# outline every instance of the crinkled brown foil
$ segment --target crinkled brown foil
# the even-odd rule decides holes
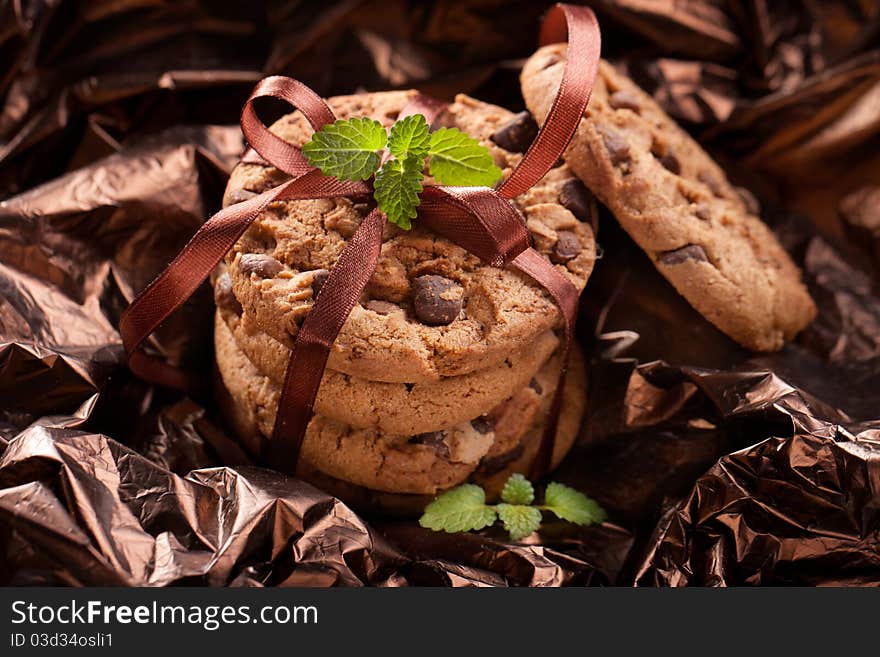
[[[537,21],[547,3],[486,1],[411,3],[398,0],[307,3],[276,1],[228,9],[206,3],[27,1],[3,4],[0,26],[0,305],[0,584],[287,586],[865,585],[880,585],[880,206],[880,9],[873,0],[764,2],[596,0],[605,55],[624,68],[726,164],[735,182],[754,192],[785,246],[801,264],[820,312],[814,324],[779,353],[756,355],[739,348],[688,307],[606,213],[598,234],[604,253],[583,296],[578,331],[590,357],[589,411],[578,446],[553,476],[595,496],[609,512],[609,522],[585,529],[548,520],[537,535],[515,545],[498,529],[467,535],[434,534],[411,522],[361,515],[309,485],[255,466],[223,426],[210,392],[190,398],[140,382],[126,370],[116,327],[120,311],[218,206],[226,175],[243,149],[236,117],[252,83],[267,73],[294,74],[324,94],[414,86],[448,99],[460,91],[519,109],[518,69],[536,42]],[[211,297],[203,291],[161,328],[151,348],[211,380]]]

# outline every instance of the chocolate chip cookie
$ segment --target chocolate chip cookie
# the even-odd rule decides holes
[[[523,350],[511,354],[499,364],[456,377],[451,377],[425,383],[395,383],[377,382],[326,369],[315,402],[316,413],[356,428],[372,428],[389,433],[406,435],[434,431],[469,420],[502,402],[528,383],[556,349],[559,342],[552,331],[545,331]],[[216,322],[225,324],[234,337],[238,347],[259,370],[280,386],[283,382],[290,353],[284,345],[259,330],[247,316],[221,312],[217,313]],[[222,276],[217,279],[215,288],[223,286]]]
[[[816,310],[796,267],[771,232],[738,193],[712,158],[647,95],[604,60],[600,65],[592,97],[564,159],[578,177],[607,205],[630,236],[650,257],[657,268],[702,315],[742,345],[758,351],[777,350],[813,320]],[[567,46],[559,44],[543,47],[528,60],[521,74],[522,91],[528,108],[541,123],[545,119],[563,74]]]
[[[513,450],[514,456],[502,468],[520,457],[515,446],[542,421],[540,409],[548,403],[561,364],[557,355],[549,361],[529,385],[487,413],[439,431],[407,436],[383,433],[374,429],[357,429],[319,415],[313,417],[307,429],[301,452],[301,476],[310,469],[316,469],[332,477],[377,491],[416,494],[432,494],[465,481],[482,467],[496,469],[501,461],[490,461],[495,442],[506,447],[498,457]],[[233,426],[252,451],[258,452],[264,436],[271,433],[280,393],[279,386],[263,375],[239,349],[225,322],[219,321],[214,332],[223,410]],[[566,389],[567,401],[563,414],[567,417],[580,416],[583,403],[583,376],[578,353],[570,384]],[[560,434],[557,456],[564,454],[575,437],[567,422],[561,422],[567,429]]]
[[[490,503],[497,502],[505,482],[514,473],[528,475],[543,434],[544,424],[556,383],[556,371],[546,367],[534,381],[493,414],[514,426],[526,416],[531,418],[532,426],[517,439],[515,433],[500,427],[496,431],[498,438],[468,480],[483,487]],[[359,510],[365,510],[401,517],[417,518],[435,496],[424,494],[407,494],[376,491],[336,478],[303,464],[298,473],[301,477]],[[552,465],[556,467],[571,448],[578,434],[585,405],[585,371],[578,352],[572,359],[569,372],[569,380],[563,395],[563,409],[559,418],[557,438]]]
[[[370,380],[398,383],[435,381],[498,365],[560,323],[560,313],[548,294],[532,278],[513,270],[493,268],[451,242],[419,227],[417,219],[411,232],[387,225],[378,265],[359,305],[355,306],[332,348],[328,363],[329,369]],[[246,317],[260,329],[289,348],[319,289],[370,206],[343,198],[276,202],[269,205],[227,255],[232,295]],[[565,165],[552,169],[539,184],[515,201],[534,237],[535,247],[581,290],[594,267],[595,249],[592,222],[596,213],[591,196]],[[520,160],[534,128],[527,117],[461,95],[438,118],[434,126],[454,126],[481,140],[507,176]],[[398,91],[337,97],[327,101],[338,117],[369,116],[389,127],[415,92]],[[273,168],[241,162],[232,173],[224,200],[227,206],[284,181],[286,175]],[[302,115],[296,112],[276,121],[271,130],[292,144],[303,145],[312,133]]]

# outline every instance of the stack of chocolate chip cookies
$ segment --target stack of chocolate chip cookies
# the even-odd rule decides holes
[[[497,492],[511,472],[527,472],[536,454],[561,365],[559,331],[562,316],[550,297],[535,281],[516,271],[491,267],[455,244],[417,226],[409,232],[387,225],[377,269],[333,345],[302,448],[298,475],[356,505],[419,513],[436,493],[470,480]],[[215,333],[216,355],[223,411],[246,446],[256,455],[271,433],[290,348],[325,279],[370,207],[345,198],[274,202],[265,209],[230,252],[214,278],[217,307]],[[591,195],[564,164],[515,201],[533,236],[534,244],[580,291],[586,283],[595,261],[595,204]],[[471,135],[488,148],[506,176],[521,159],[537,128],[530,117],[461,96],[438,117],[434,127],[453,126]],[[565,390],[553,462],[558,464],[577,436],[585,402],[584,368],[580,353],[575,349]],[[367,115],[389,127],[415,93],[400,91],[331,98],[328,103],[339,119]],[[226,205],[239,202],[286,180],[285,174],[271,167],[241,162],[233,171],[224,200]],[[311,138],[311,129],[298,111],[277,121],[270,130],[299,147]]]

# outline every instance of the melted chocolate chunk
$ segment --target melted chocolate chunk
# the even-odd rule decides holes
[[[370,300],[362,304],[365,309],[373,311],[380,315],[386,316],[400,310],[400,307],[394,303],[382,300]]]
[[[475,430],[481,434],[485,434],[494,431],[494,422],[489,418],[485,416],[481,416],[470,421],[471,425]]]
[[[557,264],[562,264],[574,258],[581,252],[582,248],[577,237],[573,232],[567,231],[557,231],[557,241],[550,255],[550,259]]]
[[[478,467],[478,471],[484,475],[491,475],[501,471],[508,465],[520,457],[524,453],[524,448],[521,444],[508,451],[493,457],[484,457],[481,461]]]
[[[582,182],[576,179],[571,179],[564,182],[560,190],[560,203],[574,215],[580,221],[594,224],[596,220],[594,200],[592,195]]]
[[[609,105],[614,109],[629,109],[639,114],[640,108],[639,98],[633,93],[626,91],[616,91],[609,96],[608,101]]]
[[[448,325],[458,317],[462,309],[463,293],[463,288],[453,280],[437,275],[422,275],[413,280],[414,295],[413,300],[415,314],[422,323],[433,326]]]
[[[543,389],[539,382],[534,378],[532,378],[528,385],[531,389],[535,391],[536,394],[541,395],[543,391]]]
[[[606,126],[601,126],[600,133],[604,144],[612,164],[616,166],[624,163],[630,161],[630,148],[622,134]]]
[[[507,151],[522,153],[526,151],[538,133],[539,129],[531,114],[526,110],[515,115],[510,121],[499,128],[491,135],[490,139],[499,146]]]
[[[658,259],[662,264],[671,265],[677,265],[689,260],[704,262],[708,262],[708,258],[706,253],[702,246],[695,244],[691,244],[677,249],[664,252],[659,255]]]
[[[215,302],[218,307],[232,312],[239,316],[242,311],[242,306],[234,295],[232,287],[231,279],[227,271],[225,272],[216,279],[214,290],[214,296]]]
[[[446,431],[436,431],[420,434],[412,437],[409,441],[412,444],[421,444],[430,447],[436,451],[439,456],[445,459],[449,459],[450,455],[449,448],[445,441]]]
[[[667,170],[677,175],[681,174],[681,166],[679,161],[670,149],[667,153],[659,157],[658,160]]]
[[[311,286],[314,296],[317,296],[329,276],[329,271],[325,269],[314,270]]]
[[[249,274],[253,273],[262,278],[272,278],[283,270],[283,265],[276,259],[270,256],[263,254],[248,253],[242,255],[239,265],[241,271],[245,274]]]
[[[229,205],[237,204],[245,201],[257,196],[256,192],[244,189],[237,189],[230,192],[228,199]]]

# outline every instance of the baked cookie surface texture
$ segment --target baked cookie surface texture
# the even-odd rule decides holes
[[[757,351],[777,350],[813,320],[816,310],[798,270],[768,227],[749,208],[711,157],[644,92],[627,77],[619,73],[606,61],[601,62],[589,105],[563,158],[573,171],[610,210],[634,241],[647,253],[656,267],[703,316],[740,344]],[[520,78],[526,104],[540,124],[545,118],[562,77],[566,54],[566,45],[558,44],[541,48],[526,62]]]

